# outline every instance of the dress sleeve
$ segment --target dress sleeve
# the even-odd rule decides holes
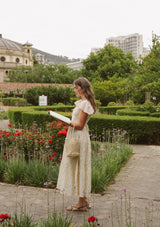
[[[94,112],[94,110],[89,101],[85,100],[86,101],[82,101],[78,106],[81,110],[84,110],[82,111],[88,114],[88,115],[92,115]]]

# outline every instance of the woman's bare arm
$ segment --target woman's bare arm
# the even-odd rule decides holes
[[[79,119],[78,122],[72,122],[71,121],[70,126],[75,127],[75,129],[82,130],[87,120],[88,116],[89,115],[81,110],[79,115]]]

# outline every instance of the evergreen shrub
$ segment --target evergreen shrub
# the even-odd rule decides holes
[[[116,114],[122,116],[126,115],[129,116],[149,116],[150,114],[150,112],[144,111],[139,111],[128,109],[123,109],[125,110],[121,109],[123,110],[117,110]]]
[[[90,117],[89,126],[91,135],[94,135],[97,139],[98,140],[102,140],[103,136],[108,130],[113,131],[111,130],[117,129],[126,130],[128,134],[130,139],[130,143],[159,144],[160,144],[160,120],[157,118],[152,117],[134,116],[120,116],[101,114],[96,114]],[[9,109],[9,117],[11,121],[11,123],[17,123],[18,122],[24,125],[32,125],[34,121],[35,122],[41,127],[47,122],[51,122],[55,119],[49,115],[48,115],[46,111],[37,111],[36,109],[27,107],[25,108],[15,108]],[[59,112],[63,115],[71,118],[71,113],[66,112],[62,112],[64,113]]]
[[[25,102],[25,99],[21,98],[16,98],[10,97],[8,98],[3,98],[2,101],[5,106],[24,106]]]
[[[148,111],[152,113],[153,112],[155,112],[156,108],[154,105],[154,103],[150,101],[146,101],[143,105],[144,109],[144,111]]]
[[[144,144],[160,144],[160,120],[157,118],[150,117],[130,116],[118,116],[101,114],[97,114],[92,116],[88,124],[91,131],[91,135],[95,135],[97,139],[102,140],[102,138],[106,135],[109,130],[111,131],[115,129],[126,130],[129,136],[129,142],[131,143]]]
[[[71,113],[68,113],[71,112],[67,110],[71,110],[72,106],[56,107],[56,108],[53,106],[48,106],[46,107],[32,107],[15,108],[9,109],[8,114],[10,121],[10,123],[15,124],[15,127],[18,127],[19,125],[26,126],[31,126],[35,121],[40,127],[44,127],[46,121],[51,122],[55,119],[47,113],[47,110],[56,110],[56,112],[69,117],[71,118]],[[62,114],[62,111],[65,111],[66,109],[68,112],[64,112]]]
[[[151,113],[150,116],[154,117],[158,117],[159,119],[160,115],[160,112],[154,112],[156,113]]]
[[[73,92],[73,89],[69,87],[64,87],[48,86],[44,87],[46,86],[37,87],[39,86],[35,87],[32,88],[28,89],[27,90],[27,102],[31,103],[32,105],[37,106],[39,101],[39,96],[43,95],[47,96],[47,99],[48,105],[52,105],[55,103],[59,103],[70,104],[70,99],[75,96]]]
[[[47,114],[46,116],[47,110],[57,111],[55,112],[71,112],[73,108],[73,106],[36,106],[33,107],[25,107],[13,108],[8,110],[8,114],[10,121],[10,123],[14,123],[17,128],[18,126],[18,125],[23,123],[23,125],[32,125],[33,121],[36,121],[41,126],[46,119],[52,121],[53,119],[54,118],[50,116]],[[34,115],[33,113],[34,111]],[[60,113],[62,114],[64,113]]]
[[[102,106],[100,107],[99,108],[99,112],[103,114],[103,113],[112,114],[110,115],[115,115],[117,110],[121,109],[125,109],[127,107],[123,106]]]
[[[126,100],[125,106],[134,106],[134,102],[132,100],[128,100],[127,102]]]

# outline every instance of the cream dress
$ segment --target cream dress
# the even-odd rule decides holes
[[[74,122],[78,122],[79,118],[80,111],[82,110],[86,113],[88,114],[88,118],[83,129],[81,130],[74,130],[74,132],[72,127],[69,127],[68,133],[66,138],[70,138],[72,134],[70,133],[74,133],[74,138],[79,138],[80,140],[80,156],[78,159],[74,159],[67,157],[65,148],[65,144],[64,146],[62,159],[60,167],[57,185],[57,189],[60,189],[60,192],[67,195],[77,195],[80,197],[87,197],[90,195],[91,189],[91,146],[89,134],[89,131],[87,123],[90,117],[94,112],[93,108],[88,100],[79,100],[75,102],[76,107],[73,110],[72,117],[72,121]]]

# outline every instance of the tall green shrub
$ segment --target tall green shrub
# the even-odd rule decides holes
[[[35,87],[28,89],[27,90],[27,102],[31,103],[33,105],[37,106],[39,103],[39,96],[43,95],[47,96],[48,105],[52,105],[55,103],[59,103],[70,104],[70,99],[75,96],[73,92],[73,89],[69,87],[65,87],[47,86],[43,86],[39,87]]]

